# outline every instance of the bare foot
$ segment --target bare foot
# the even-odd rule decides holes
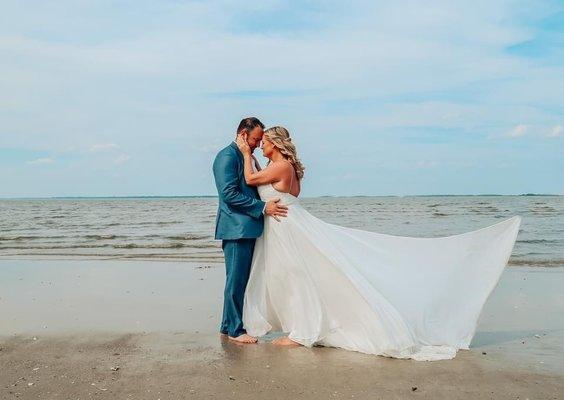
[[[288,337],[281,337],[276,339],[275,339],[270,343],[281,346],[300,346],[302,345],[294,341]]]
[[[230,340],[241,343],[255,343],[259,340],[255,337],[251,336],[247,334],[243,334],[236,337],[232,337],[230,336],[228,337],[229,339]]]

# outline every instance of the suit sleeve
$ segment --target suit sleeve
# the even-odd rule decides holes
[[[254,218],[260,218],[266,203],[262,201],[247,195],[241,192],[239,184],[239,177],[237,173],[237,161],[235,157],[229,154],[218,154],[213,165],[213,172],[218,193],[227,204],[237,210]]]

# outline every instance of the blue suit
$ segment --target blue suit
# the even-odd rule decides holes
[[[263,211],[265,204],[259,197],[256,187],[248,186],[245,181],[244,174],[243,156],[234,141],[218,153],[213,164],[213,171],[219,199],[219,204],[216,220],[215,239],[222,240],[222,248],[225,256],[226,274],[226,282],[224,296],[223,316],[220,331],[234,337],[238,336],[246,332],[243,326],[242,315],[244,295],[250,272],[255,241],[263,232]]]

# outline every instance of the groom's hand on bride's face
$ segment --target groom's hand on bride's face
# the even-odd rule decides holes
[[[266,203],[265,214],[266,214],[273,217],[274,218],[278,221],[280,221],[279,217],[286,217],[287,215],[288,207],[279,203],[281,199],[274,199],[276,200],[271,200]]]
[[[243,132],[243,133],[237,135],[236,143],[240,150],[243,154],[252,154],[252,150],[249,145],[247,139],[247,133]]]

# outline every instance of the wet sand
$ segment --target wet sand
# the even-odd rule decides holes
[[[243,398],[272,399],[392,399],[415,398],[442,399],[558,399],[564,397],[564,268],[508,268],[485,306],[470,351],[460,351],[454,360],[431,362],[392,359],[329,348],[279,348],[268,343],[269,336],[256,345],[238,345],[221,339],[216,332],[220,314],[224,271],[221,265],[168,262],[111,261],[0,261],[0,398],[40,399],[171,399],[198,398],[237,399]]]

